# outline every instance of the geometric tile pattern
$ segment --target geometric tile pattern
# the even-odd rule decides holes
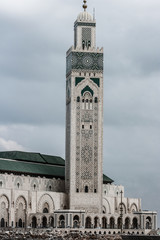
[[[84,95],[80,97],[80,102],[77,102],[76,111],[76,187],[75,191],[84,192],[85,190],[85,186],[88,186],[89,192],[93,192],[98,190],[97,188],[98,184],[98,103],[94,103],[94,98],[89,92],[82,94]]]
[[[91,46],[91,28],[82,28],[82,43],[84,41],[86,45],[88,43],[89,41]]]
[[[103,53],[84,52],[83,52],[72,52],[67,56],[66,71],[67,75],[71,70],[78,70],[76,69],[85,70],[98,70],[102,71],[103,69]]]

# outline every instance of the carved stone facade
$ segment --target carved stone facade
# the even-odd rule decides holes
[[[34,177],[21,175],[17,176],[12,174],[0,174],[0,228],[13,227],[20,228],[31,227],[35,228],[37,227],[41,228],[50,227],[63,228],[71,227],[85,229],[94,231],[101,228],[101,231],[108,233],[116,233],[120,232],[120,218],[121,196],[121,191],[123,192],[122,197],[123,219],[123,232],[128,233],[146,233],[152,229],[156,229],[156,212],[144,211],[141,210],[141,199],[125,198],[124,195],[124,187],[111,184],[103,184],[103,198],[102,211],[99,215],[96,208],[91,210],[90,208],[84,210],[80,204],[77,210],[66,210],[67,206],[67,199],[68,195],[64,192],[64,180],[56,179],[50,179],[38,177]],[[85,197],[80,200],[85,202]]]

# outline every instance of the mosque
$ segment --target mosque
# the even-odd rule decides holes
[[[61,157],[46,155],[37,153],[14,151],[0,152],[0,228],[25,228],[29,227],[36,228],[46,228],[48,227],[69,229],[74,228],[84,231],[99,232],[112,234],[121,232],[126,233],[146,234],[149,230],[157,228],[157,213],[152,211],[143,211],[141,208],[141,199],[130,198],[124,197],[124,187],[115,185],[113,180],[104,174],[102,169],[103,161],[103,48],[100,49],[96,47],[96,21],[94,17],[87,12],[87,7],[86,0],[84,0],[83,10],[78,16],[74,24],[74,45],[67,51],[66,58],[66,152],[65,161]]]

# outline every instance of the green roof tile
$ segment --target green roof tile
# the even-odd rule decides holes
[[[47,163],[55,165],[60,165],[64,166],[65,165],[65,161],[61,157],[53,156],[37,153],[28,152],[14,151],[9,151],[7,152],[0,152],[0,158],[10,159],[15,160],[31,162],[44,163],[44,164]]]
[[[103,183],[113,183],[114,181],[110,178],[104,174],[103,175]]]
[[[34,175],[50,177],[62,178],[64,179],[65,174],[65,170],[64,166],[57,166],[45,164],[24,162],[20,161],[1,159],[0,160],[0,171],[6,172],[21,173],[29,175]]]

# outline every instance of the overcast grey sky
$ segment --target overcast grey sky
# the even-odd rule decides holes
[[[88,11],[92,13],[94,8],[96,9],[97,31],[97,46],[104,47],[105,60],[104,79],[104,173],[115,180],[115,184],[121,184],[125,186],[125,196],[142,198],[142,208],[159,211],[160,216],[160,114],[160,0],[88,0]],[[13,150],[21,150],[45,153],[64,157],[65,149],[65,54],[67,50],[73,43],[73,25],[79,12],[81,11],[82,0],[0,0],[0,116],[0,151]]]

